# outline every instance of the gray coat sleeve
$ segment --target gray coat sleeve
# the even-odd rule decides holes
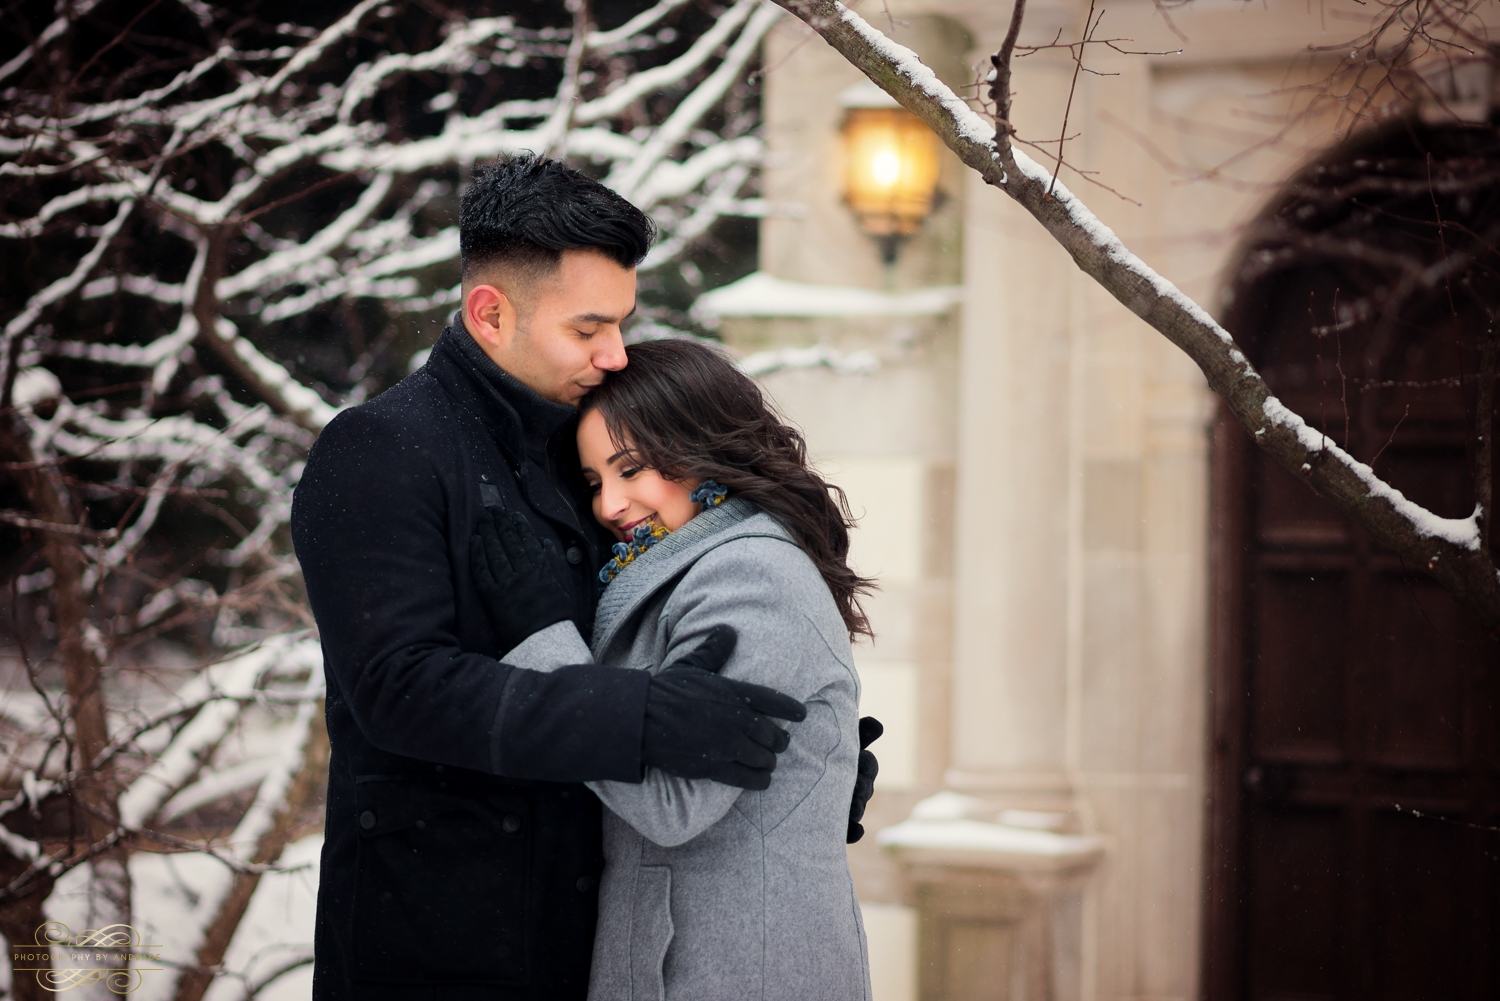
[[[567,665],[593,663],[593,657],[572,620],[563,620],[533,634],[502,657],[501,662],[514,667],[547,673]]]
[[[713,782],[688,780],[649,768],[644,783],[604,782],[585,783],[610,809],[650,840],[665,847],[675,846],[689,840],[723,816],[737,797],[739,789]],[[521,669],[549,672],[570,664],[593,663],[592,655],[571,621],[564,621],[533,634],[505,655],[504,662]]]
[[[762,537],[731,540],[702,556],[676,585],[657,622],[639,626],[663,630],[665,655],[652,669],[679,659],[698,645],[714,625],[729,624],[739,635],[734,655],[720,672],[725,676],[767,685],[807,702],[828,679],[802,667],[808,657],[826,658],[826,643],[806,613],[811,606],[829,603],[826,585],[805,555],[790,542]],[[645,781],[638,784],[603,780],[587,783],[610,809],[650,841],[666,848],[684,844],[714,825],[729,812],[744,791],[712,780],[689,780],[647,768]],[[806,724],[791,724],[793,742]],[[785,781],[779,774],[772,784]]]

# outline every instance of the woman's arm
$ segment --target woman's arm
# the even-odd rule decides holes
[[[832,601],[818,572],[793,544],[775,538],[751,537],[726,542],[701,558],[677,584],[662,613],[668,641],[662,663],[672,662],[695,648],[715,625],[730,624],[740,635],[733,654],[720,673],[725,676],[772,687],[808,703],[829,680],[828,672],[811,668],[830,659],[829,645],[813,623]],[[652,842],[667,848],[685,843],[717,823],[734,805],[743,790],[708,780],[686,780],[649,768],[644,782],[635,785],[607,780],[587,783],[614,812]],[[781,760],[795,758],[797,735],[830,734],[828,727],[791,724],[794,747]],[[816,782],[817,775],[793,775],[783,771],[772,776],[772,784]]]
[[[534,633],[500,658],[502,663],[515,667],[547,673],[567,665],[594,663],[589,649],[571,620],[563,620]]]
[[[643,783],[609,782],[586,783],[608,807],[648,839],[665,847],[681,844],[709,827],[726,813],[740,792],[738,788],[707,780],[688,780],[654,769],[648,769]],[[571,621],[564,621],[536,633],[505,655],[504,662],[518,668],[548,672],[569,664],[592,663],[590,651]]]

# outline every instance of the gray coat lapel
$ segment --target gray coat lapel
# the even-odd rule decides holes
[[[605,588],[596,611],[591,647],[597,657],[604,651],[618,629],[643,602],[709,550],[724,542],[741,537],[766,536],[791,541],[784,529],[768,516],[742,528],[741,524],[761,513],[752,502],[731,496],[719,505],[704,511],[641,554]]]

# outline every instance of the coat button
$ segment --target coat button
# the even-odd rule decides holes
[[[508,834],[513,834],[519,831],[522,825],[521,818],[514,814],[508,814],[503,819],[501,825],[503,831]]]
[[[576,546],[570,546],[566,551],[565,555],[568,562],[575,565],[581,562],[583,555],[581,549]]]
[[[376,816],[372,811],[366,810],[361,813],[359,819],[360,826],[366,830],[372,829],[376,824]]]
[[[576,882],[577,891],[581,893],[586,893],[593,887],[593,882],[591,878],[587,876],[581,876]]]

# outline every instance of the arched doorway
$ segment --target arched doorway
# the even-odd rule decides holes
[[[1262,456],[1242,428],[1224,416],[1215,431],[1214,654],[1205,993],[1212,1001],[1288,999],[1492,999],[1500,996],[1500,731],[1500,647],[1440,588],[1345,520],[1293,476]],[[1475,411],[1484,342],[1500,321],[1500,137],[1494,127],[1432,126],[1410,119],[1356,138],[1302,171],[1252,227],[1231,284],[1226,319],[1279,398],[1415,500],[1442,515],[1464,517],[1474,509]]]

